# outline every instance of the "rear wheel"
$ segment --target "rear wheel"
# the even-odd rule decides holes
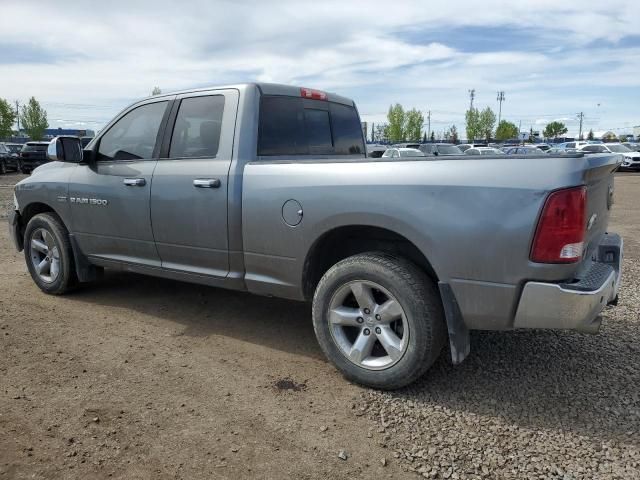
[[[32,278],[41,290],[50,294],[63,294],[75,287],[77,280],[72,250],[69,240],[68,232],[59,217],[52,213],[43,213],[35,216],[30,220],[25,230],[24,245],[24,252],[27,265]]]
[[[6,165],[4,160],[0,160],[0,174],[5,174],[7,172]]]
[[[383,253],[366,253],[350,257],[334,265],[322,278],[316,290],[313,303],[313,319],[315,333],[324,352],[345,377],[355,382],[376,388],[393,389],[407,385],[419,378],[433,363],[440,353],[446,339],[445,321],[440,298],[434,283],[424,272],[407,260]]]

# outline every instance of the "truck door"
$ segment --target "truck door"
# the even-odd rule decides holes
[[[95,160],[89,164],[79,164],[70,177],[68,198],[72,217],[72,230],[83,252],[93,258],[158,267],[160,262],[152,235],[149,203],[152,175],[160,150],[162,127],[168,119],[170,99],[165,97],[134,106],[109,126],[99,139],[95,148]]]
[[[163,268],[174,270],[218,277],[225,277],[229,271],[227,208],[228,179],[232,156],[234,131],[239,95],[238,90],[220,90],[185,94],[177,97],[173,107],[163,145],[163,157],[158,161],[153,177],[151,192],[151,218],[156,245]]]

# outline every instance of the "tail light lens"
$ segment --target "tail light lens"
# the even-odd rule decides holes
[[[587,196],[586,187],[583,186],[556,191],[549,195],[546,201],[537,226],[530,257],[531,261],[541,263],[571,263],[581,260],[583,251],[586,227],[586,202]]]

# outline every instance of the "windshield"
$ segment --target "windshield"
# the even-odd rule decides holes
[[[443,146],[438,146],[438,151],[440,154],[449,155],[447,154],[453,155],[457,155],[462,154],[462,152],[458,147],[451,145],[441,145]]]
[[[500,151],[502,150],[494,149],[483,149],[485,150],[481,150],[480,153],[482,155],[504,155],[504,152]]]
[[[393,154],[395,150],[389,149],[387,150],[386,150],[382,156],[385,157],[391,157]]]
[[[48,144],[26,144],[22,149],[23,152],[46,151],[48,147]]]
[[[622,153],[631,152],[632,150],[623,145],[608,145],[608,147],[611,152],[618,153]]]
[[[418,150],[414,150],[413,149],[409,150],[400,150],[400,156],[403,157],[425,157],[424,153]]]
[[[12,153],[17,153],[21,150],[22,146],[23,145],[6,145],[6,148]]]

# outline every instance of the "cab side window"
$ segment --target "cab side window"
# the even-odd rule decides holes
[[[134,109],[121,118],[101,137],[98,150],[98,160],[128,160],[149,159],[153,158],[154,151],[158,137],[160,127],[168,102],[165,101],[143,105]]]
[[[182,99],[176,119],[171,140],[169,158],[183,158],[216,157],[219,147],[225,99],[224,95],[214,95],[210,96],[202,96]]]

